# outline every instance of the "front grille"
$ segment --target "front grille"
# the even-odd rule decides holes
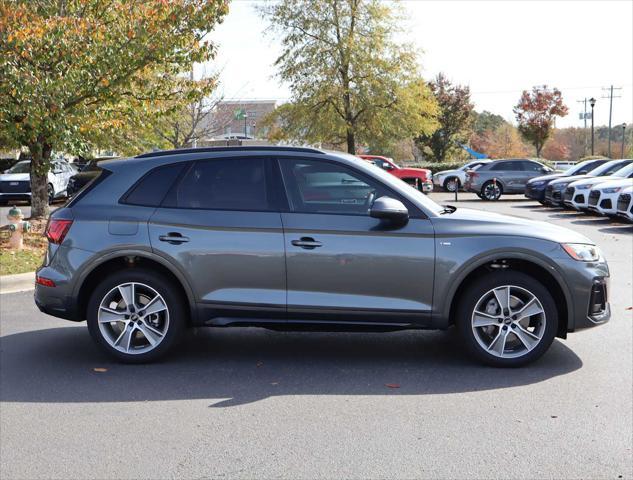
[[[603,280],[595,280],[592,289],[590,298],[589,311],[589,316],[591,317],[598,316],[603,313],[606,309],[607,299],[607,294],[606,285]]]
[[[626,210],[631,200],[631,195],[629,194],[621,194],[618,199],[617,206],[617,210],[623,211],[627,211]]]
[[[561,192],[559,191],[554,191],[552,194],[552,198],[555,200],[560,201],[561,199]]]
[[[0,193],[30,193],[30,181],[2,181],[0,184]]]
[[[564,201],[572,201],[575,189],[574,187],[567,187],[564,194]]]
[[[600,197],[600,191],[596,190],[592,190],[589,195],[589,199],[588,201],[589,205],[596,206]]]

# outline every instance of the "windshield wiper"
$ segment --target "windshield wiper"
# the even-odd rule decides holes
[[[450,214],[456,211],[457,209],[457,207],[450,205],[443,205],[443,208],[440,214]]]

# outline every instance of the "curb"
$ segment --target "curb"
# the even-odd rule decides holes
[[[5,294],[29,291],[34,289],[35,279],[35,272],[28,272],[26,273],[0,276],[0,294]]]

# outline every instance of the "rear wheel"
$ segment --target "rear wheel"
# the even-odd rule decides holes
[[[450,192],[454,192],[460,188],[460,182],[458,178],[456,177],[450,177],[445,180],[445,181],[443,186],[446,191]]]
[[[469,286],[460,298],[456,319],[457,326],[465,346],[472,355],[482,362],[497,367],[518,367],[536,360],[549,348],[555,336],[558,325],[557,309],[551,294],[540,282],[525,274],[513,271],[493,272]]]
[[[498,182],[488,181],[482,186],[481,193],[481,198],[490,201],[494,201],[498,200],[501,196],[503,190],[501,186]]]
[[[186,323],[186,311],[184,307],[184,300],[171,282],[156,272],[140,269],[131,269],[118,272],[104,279],[94,291],[88,303],[88,328],[91,335],[96,342],[107,354],[120,361],[127,363],[141,363],[155,360],[166,353],[178,339]]]
[[[54,188],[51,184],[47,184],[47,189],[48,203],[51,204],[53,203],[55,195]]]

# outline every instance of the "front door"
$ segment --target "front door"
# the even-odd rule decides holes
[[[282,214],[286,252],[289,320],[330,321],[342,322],[398,324],[424,323],[429,317],[432,307],[434,264],[434,238],[432,224],[419,212],[404,226],[395,228],[369,216],[368,211],[374,198],[385,195],[403,199],[376,180],[354,169],[327,160],[279,159],[291,211]]]
[[[170,191],[150,220],[149,229],[153,251],[169,258],[183,270],[205,315],[204,322],[236,316],[259,318],[281,318],[285,315],[286,293],[286,278],[283,233],[280,215],[269,194],[268,187],[270,159],[252,158],[222,158],[195,162],[181,175],[181,179]]]

